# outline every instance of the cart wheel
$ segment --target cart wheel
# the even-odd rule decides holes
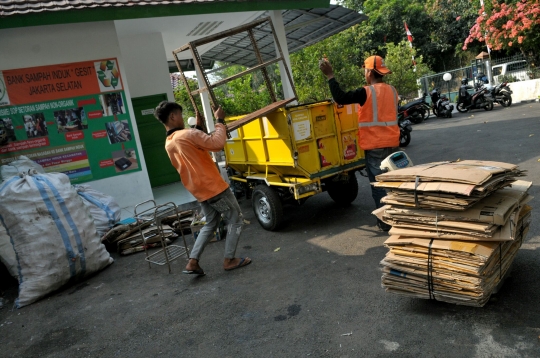
[[[260,224],[265,230],[272,231],[277,230],[282,223],[283,219],[283,210],[281,201],[276,191],[267,185],[257,185],[253,191],[252,196],[252,204],[255,215]]]
[[[347,182],[329,182],[328,192],[330,196],[334,201],[340,205],[345,206],[350,205],[356,198],[358,194],[358,184],[357,179],[353,171],[348,174],[349,178]]]

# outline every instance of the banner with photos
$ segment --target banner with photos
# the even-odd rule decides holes
[[[73,184],[105,178],[141,170],[131,118],[127,106],[117,58],[0,71],[0,165],[6,164],[24,155],[42,165],[47,172],[61,172],[67,174]]]

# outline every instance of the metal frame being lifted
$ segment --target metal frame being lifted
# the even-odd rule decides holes
[[[208,92],[211,104],[213,108],[217,108],[219,105],[215,96],[213,89],[224,84],[248,74],[257,71],[261,71],[269,94],[272,100],[271,104],[247,115],[241,119],[227,125],[229,131],[232,131],[257,118],[272,112],[277,109],[297,100],[297,95],[293,83],[291,74],[284,57],[273,25],[271,19],[267,17],[232,29],[192,41],[181,47],[173,51],[174,59],[181,74],[181,78],[186,88],[193,107],[196,113],[201,113],[198,108],[193,96],[204,92]],[[202,61],[196,47],[238,34],[243,32],[247,32],[249,37],[259,64],[239,73],[211,84],[202,66]],[[280,100],[277,99],[273,86],[271,84],[266,67],[281,61],[295,97]],[[253,32],[256,27],[261,26],[267,22],[271,28],[277,50],[280,56],[274,59],[265,62],[264,63]],[[205,86],[195,90],[191,89],[180,64],[178,54],[190,50],[194,60],[194,64],[201,75]]]

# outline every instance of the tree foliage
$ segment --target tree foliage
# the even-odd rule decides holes
[[[364,0],[341,0],[341,4],[357,11],[361,11],[370,18],[357,27],[359,40],[357,44],[361,54],[383,46],[387,43],[398,43],[406,38],[404,22],[406,22],[414,38],[413,44],[419,55],[423,56],[425,63],[436,72],[446,71],[448,69],[467,65],[476,54],[481,51],[482,44],[476,43],[469,53],[464,53],[462,49],[464,39],[469,35],[469,30],[473,25],[476,18],[480,0]]]
[[[517,47],[521,52],[538,60],[538,56],[537,52],[540,45],[540,1],[511,0],[503,2],[495,0],[486,0],[486,4],[478,12],[478,16],[475,23],[470,30],[470,34],[465,41],[463,48],[465,50],[476,41],[485,42],[494,50],[504,50],[511,51]]]
[[[222,107],[228,116],[243,115],[257,110],[267,105],[272,101],[261,72],[247,74],[242,76],[214,89],[214,93],[218,102]],[[174,90],[175,99],[183,108],[184,118],[196,115],[189,97],[188,92],[182,82]],[[222,62],[215,65],[223,69],[215,71],[210,77],[210,81],[213,83],[231,76],[245,70],[245,67],[238,65],[228,66]],[[281,83],[277,66],[271,66],[267,68],[270,81],[274,86],[274,91],[278,97],[282,96],[282,92]],[[191,90],[199,89],[197,78],[188,78],[188,82]],[[194,99],[199,109],[202,109],[200,95],[195,95]]]
[[[307,103],[330,98],[331,97],[326,78],[319,69],[318,64],[319,60],[326,56],[333,66],[336,78],[344,88],[354,89],[363,84],[363,70],[358,66],[361,61],[361,55],[358,48],[355,44],[357,40],[357,33],[354,28],[351,28],[291,55],[291,66],[297,94],[301,103]]]
[[[195,117],[195,111],[191,102],[189,98],[188,92],[182,82],[175,80],[176,87],[173,87],[173,91],[176,103],[180,104],[182,107],[182,109],[184,120],[187,124],[187,118],[191,117]],[[194,90],[198,88],[198,83],[196,79],[192,78],[187,78],[188,83],[191,89]],[[202,108],[202,104],[200,96],[195,96],[194,99],[198,107],[198,108]],[[180,76],[174,74],[171,76]]]
[[[404,96],[415,97],[420,86],[418,85],[417,80],[422,76],[431,72],[425,63],[424,65],[422,56],[416,56],[416,50],[410,47],[409,43],[405,41],[402,41],[396,45],[392,43],[388,43],[385,47],[387,52],[385,60],[387,66],[392,72],[392,74],[386,76],[385,82],[394,86],[399,94]],[[412,61],[412,56],[415,56],[416,66],[413,66]]]
[[[257,110],[267,105],[271,102],[270,96],[260,72],[253,72],[240,77],[214,89],[214,93],[219,103],[222,107],[227,115],[233,116],[246,114]],[[237,65],[227,67],[217,72],[213,75],[218,79],[226,78],[245,70],[245,67]],[[279,76],[273,75],[271,83],[279,83]],[[273,71],[269,71],[269,75],[275,74]],[[219,66],[224,64],[217,64]]]
[[[338,0],[338,3],[343,6],[356,11],[359,12],[364,10],[363,4],[364,2],[364,0]]]

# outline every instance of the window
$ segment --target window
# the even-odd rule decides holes
[[[507,68],[507,72],[514,71],[521,71],[526,69],[527,65],[526,61],[519,61],[521,62],[512,63],[508,64]]]

